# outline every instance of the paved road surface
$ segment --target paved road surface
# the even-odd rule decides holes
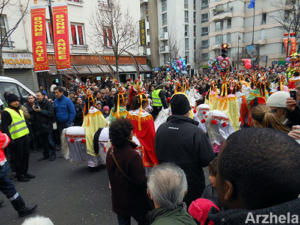
[[[37,176],[37,178],[27,183],[23,183],[15,182],[17,190],[28,204],[34,203],[38,203],[38,210],[36,215],[42,215],[51,218],[55,225],[117,225],[117,221],[115,216],[111,210],[111,206],[110,193],[108,187],[108,179],[106,170],[94,173],[89,172],[87,168],[84,164],[78,165],[73,164],[61,158],[53,162],[48,161],[36,162],[41,155],[41,153],[31,153],[30,172]],[[5,200],[4,208],[0,208],[0,225],[21,225],[24,219],[19,219],[16,213],[4,195],[0,192],[0,198]]]

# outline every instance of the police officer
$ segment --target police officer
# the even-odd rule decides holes
[[[9,178],[8,175],[9,170],[7,161],[4,152],[4,148],[6,148],[10,142],[10,138],[5,134],[0,131],[0,190],[11,202],[14,208],[18,213],[20,217],[23,217],[33,213],[36,209],[38,205],[35,205],[31,207],[26,207],[24,200],[22,198],[18,192],[17,192],[13,183]],[[0,200],[0,208],[3,202],[3,201]]]
[[[2,113],[1,118],[2,118],[1,123],[1,128],[2,132],[8,134],[12,141],[9,147],[12,152],[12,156],[15,167],[17,179],[20,182],[26,182],[36,177],[28,173],[29,155],[29,130],[25,121],[24,114],[22,110],[20,110],[20,103],[18,97],[14,94],[7,94],[6,98],[8,105]]]
[[[153,108],[152,115],[154,120],[155,120],[160,111],[162,111],[161,110],[163,106],[165,110],[168,106],[166,100],[166,95],[164,91],[160,88],[158,86],[152,93],[152,104]]]

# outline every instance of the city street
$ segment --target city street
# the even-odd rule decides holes
[[[26,183],[15,182],[16,188],[28,204],[38,203],[38,212],[34,215],[40,215],[48,217],[53,221],[54,225],[112,225],[117,224],[116,218],[111,209],[111,204],[110,193],[108,187],[108,179],[106,169],[99,172],[91,173],[84,164],[77,165],[69,162],[62,158],[58,158],[55,162],[46,161],[38,162],[37,159],[41,158],[41,153],[31,153],[30,172],[38,177],[30,182]],[[24,219],[19,219],[16,213],[4,195],[0,194],[0,199],[5,200],[4,208],[0,208],[1,215],[6,215],[0,217],[0,225],[21,225]],[[207,170],[205,170],[206,174],[207,179]]]
[[[38,212],[34,215],[40,215],[48,217],[52,220],[55,225],[102,225],[117,224],[115,217],[111,210],[111,206],[110,193],[108,187],[108,179],[106,170],[94,173],[89,172],[87,168],[84,164],[78,165],[73,164],[59,157],[55,162],[46,161],[38,162],[37,159],[41,157],[41,153],[31,153],[30,172],[37,176],[35,179],[27,183],[23,183],[15,182],[17,189],[27,203],[38,203]],[[0,198],[5,200],[5,205],[0,210],[1,214],[0,221],[0,225],[19,225],[25,220],[18,218],[17,214],[8,201],[1,193]]]

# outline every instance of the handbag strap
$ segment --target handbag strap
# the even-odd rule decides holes
[[[136,184],[124,171],[119,164],[114,154],[114,149],[112,148],[110,152],[111,155],[113,160],[116,165],[118,169],[125,178],[132,183]]]

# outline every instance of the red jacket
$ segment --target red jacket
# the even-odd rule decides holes
[[[10,143],[10,139],[7,134],[3,133],[0,130],[0,164],[6,161],[6,157],[4,151],[4,150],[8,145]]]

